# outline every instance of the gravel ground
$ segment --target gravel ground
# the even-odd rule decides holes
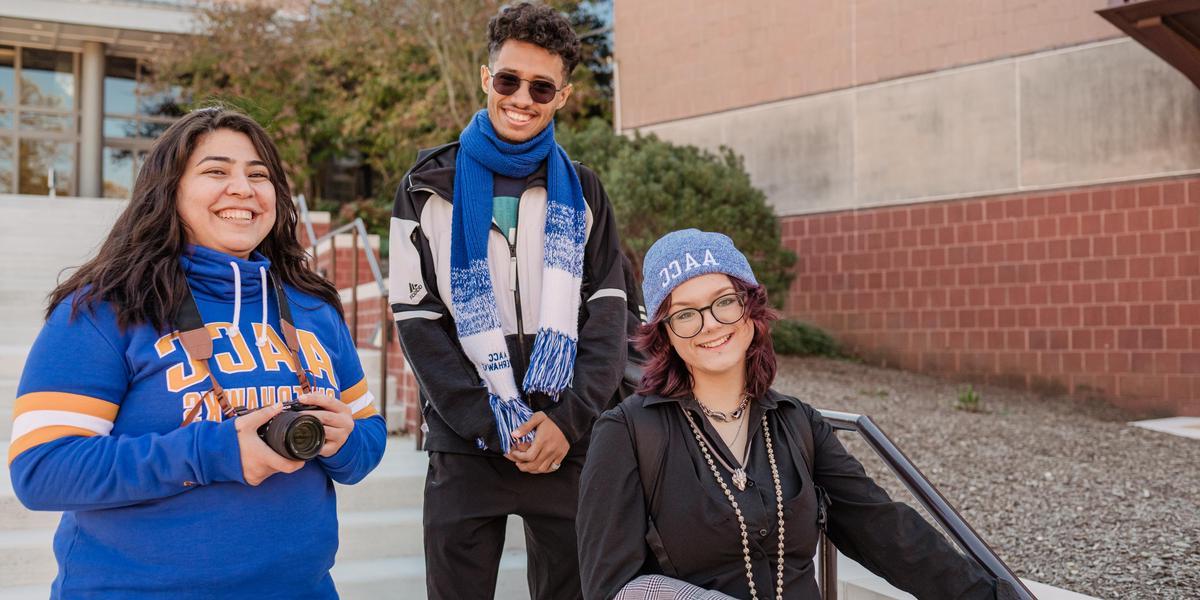
[[[972,413],[954,409],[958,393],[965,385],[901,371],[871,367],[847,361],[784,358],[774,387],[817,407],[869,415],[917,465],[1019,576],[1101,598],[1200,599],[1200,441],[1127,426],[1128,416],[1106,406],[988,386],[976,386],[986,412]],[[842,439],[895,498],[911,499],[900,483],[855,435],[843,433]]]

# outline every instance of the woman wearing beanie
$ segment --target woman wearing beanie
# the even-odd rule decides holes
[[[173,124],[154,144],[136,181],[132,199],[96,255],[51,293],[47,319],[26,361],[15,404],[9,467],[16,496],[30,509],[64,511],[53,544],[59,569],[50,598],[337,598],[330,571],[339,542],[333,481],[348,484],[361,480],[381,461],[386,427],[376,412],[334,288],[310,270],[296,236],[296,215],[278,153],[263,128],[242,113],[212,108],[194,111]]]
[[[920,599],[1008,598],[1012,589],[960,554],[911,507],[892,501],[843,447],[828,424],[810,405],[770,389],[777,367],[768,327],[775,316],[745,257],[721,234],[689,229],[668,234],[656,242],[645,256],[643,291],[650,322],[642,326],[635,340],[646,356],[645,372],[637,393],[598,419],[582,477],[578,526],[583,587],[588,600],[676,598],[819,599],[813,561],[821,528],[842,552]]]

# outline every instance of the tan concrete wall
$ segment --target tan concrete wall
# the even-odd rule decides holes
[[[710,0],[618,0],[614,1],[615,53],[619,65],[622,127],[637,127],[954,67],[1119,36],[1120,32],[1093,12],[1107,5],[1107,0],[769,0],[735,3]]]
[[[1021,184],[1036,186],[1089,182],[1104,178],[1135,177],[1193,169],[1200,165],[1200,95],[1195,85],[1167,63],[1134,42],[1100,47],[1087,52],[1071,52],[1033,58],[1020,63],[1021,106],[1030,107],[1021,120]]]
[[[958,195],[985,190],[1009,189],[1016,185],[1017,103],[1013,88],[1015,63],[1001,62],[947,75],[897,81],[856,91],[855,124],[855,147],[857,197],[877,204],[924,196]]]
[[[1163,176],[1200,170],[1200,89],[1141,46],[1126,38],[1003,60],[641,128],[669,140],[712,148],[725,145],[744,155],[753,183],[763,189],[779,214],[788,215],[1005,193]]]

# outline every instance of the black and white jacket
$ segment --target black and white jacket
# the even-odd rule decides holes
[[[417,164],[405,175],[396,194],[390,229],[390,302],[405,355],[420,388],[421,408],[427,428],[425,450],[494,455],[500,447],[493,414],[488,404],[486,387],[458,341],[450,293],[450,248],[454,173],[457,142],[419,153]],[[531,394],[526,399],[534,411],[544,411],[561,429],[571,444],[570,455],[581,455],[586,451],[590,430],[597,416],[620,400],[615,395],[625,367],[627,310],[625,283],[616,224],[611,205],[594,171],[575,163],[587,207],[587,226],[579,324],[579,341],[572,385],[555,402],[543,394]],[[513,244],[493,225],[488,251],[499,316],[513,362],[513,371],[518,385],[524,376],[539,323],[544,229],[546,210],[546,173],[544,167],[530,177],[519,201],[517,229]],[[482,439],[488,450],[477,449],[476,439]]]

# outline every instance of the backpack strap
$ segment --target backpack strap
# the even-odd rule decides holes
[[[622,402],[618,407],[624,415],[630,437],[637,457],[639,476],[642,485],[648,517],[652,518],[659,507],[658,489],[664,464],[668,434],[664,413],[656,410],[627,410],[626,403]]]
[[[827,493],[821,486],[816,484],[815,477],[815,445],[812,424],[808,417],[808,412],[802,408],[797,408],[794,412],[790,411],[794,418],[784,420],[795,427],[794,432],[799,438],[801,442],[802,459],[805,463],[817,497],[818,527],[825,532],[828,521],[828,508],[830,501]],[[767,393],[775,394],[772,390]]]
[[[664,541],[657,529],[654,518],[659,509],[659,485],[664,469],[666,449],[669,437],[666,410],[630,410],[627,406],[628,402],[622,402],[618,407],[626,418],[627,429],[634,447],[638,464],[639,477],[646,506],[646,532],[645,541],[657,565],[657,572],[674,577],[679,575],[667,552]]]

